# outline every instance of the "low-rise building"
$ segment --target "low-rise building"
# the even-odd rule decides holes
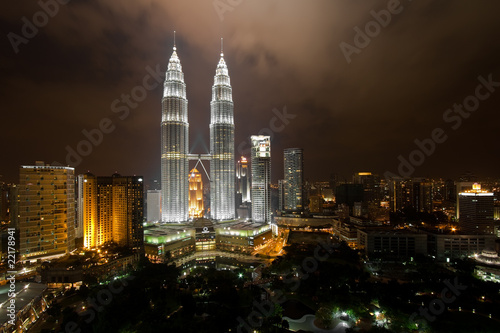
[[[435,231],[431,232],[428,232],[428,240],[429,254],[435,256],[438,261],[447,261],[452,259],[469,257],[470,256],[481,253],[485,249],[493,249],[495,246],[495,236],[486,234],[466,234],[450,231],[442,231],[440,232]]]
[[[368,255],[380,255],[392,257],[411,257],[420,254],[427,255],[427,234],[422,232],[412,231],[405,229],[377,228],[365,228],[363,229],[358,229],[358,248],[362,250]]]
[[[195,220],[192,224],[180,225],[171,225],[165,224],[145,228],[145,250],[147,258],[153,262],[166,262],[173,258],[180,258],[191,254],[197,252],[217,250],[249,254],[264,244],[272,238],[272,234],[271,225],[238,221],[222,223],[214,223],[207,219],[202,218]]]

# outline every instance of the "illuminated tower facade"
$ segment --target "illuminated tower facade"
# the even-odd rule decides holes
[[[232,98],[232,90],[228,73],[228,69],[222,53],[217,67],[212,90],[211,112],[210,135],[210,148],[211,152],[210,171],[211,184],[210,189],[211,213],[211,217],[216,220],[229,220],[235,218],[235,173],[234,150],[234,108]]]
[[[141,250],[143,242],[143,218],[144,214],[143,181],[141,177],[135,176],[126,177],[115,174],[110,177],[99,177],[89,173],[78,176],[78,210],[78,220],[83,222],[83,242],[85,248],[97,248],[108,242],[114,242],[120,245],[136,250]]]
[[[494,234],[494,193],[482,190],[480,184],[474,184],[472,189],[459,193],[460,213],[459,225],[462,232],[469,234]]]
[[[271,171],[271,147],[270,136],[256,135],[258,136],[251,136],[251,175],[252,179],[251,184],[252,218],[253,222],[270,223],[271,221],[271,197],[270,193]]]
[[[168,67],[164,84],[164,90],[162,102],[161,145],[161,177],[162,199],[162,222],[179,222],[188,220],[188,177],[189,173],[188,158],[188,102],[186,98],[186,86],[184,82],[184,76],[181,65],[174,46],[172,55],[169,61]]]
[[[283,184],[284,210],[298,212],[303,211],[303,180],[304,176],[303,150],[300,148],[289,148],[284,150],[284,180]]]
[[[203,192],[203,187],[202,178],[200,173],[195,167],[190,171],[189,180],[189,218],[199,218],[203,217],[204,213]]]
[[[21,260],[25,260],[68,253],[75,249],[75,183],[74,168],[46,165],[42,162],[38,162],[33,166],[21,166],[20,171],[19,200],[19,224],[20,234],[19,239]]]
[[[237,193],[242,195],[242,202],[250,202],[251,198],[250,197],[250,180],[249,182],[250,173],[248,167],[248,161],[246,157],[242,156],[239,161],[238,159],[236,172],[237,186]]]

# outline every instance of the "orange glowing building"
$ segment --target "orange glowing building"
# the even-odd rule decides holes
[[[201,174],[199,172],[195,167],[190,171],[189,180],[189,218],[198,218],[203,217],[204,213],[203,194],[203,186]]]

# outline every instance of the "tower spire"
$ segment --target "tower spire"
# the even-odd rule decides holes
[[[221,57],[223,57],[223,39],[221,36]]]
[[[174,45],[173,49],[176,50],[176,32],[174,29]]]

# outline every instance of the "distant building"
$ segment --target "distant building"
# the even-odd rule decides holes
[[[193,168],[190,172],[189,181],[189,218],[198,218],[203,217],[204,213],[203,192],[203,185],[202,178],[200,173],[197,169]]]
[[[18,208],[19,200],[19,188],[17,184],[8,184],[0,181],[0,222],[4,225],[8,225],[9,227],[18,229],[18,216],[19,212]]]
[[[309,212],[312,214],[317,214],[322,213],[323,209],[323,199],[321,195],[319,194],[309,195]]]
[[[339,223],[338,217],[328,217],[324,216],[306,217],[284,216],[275,217],[276,224],[281,228],[299,228],[303,229],[308,228],[314,228],[318,229],[323,228],[328,229],[335,225]]]
[[[471,190],[464,191],[459,193],[459,224],[462,233],[473,234],[494,234],[494,194],[485,190],[481,190],[481,186],[476,183]]]
[[[161,221],[161,202],[162,204],[161,197],[161,190],[148,190],[146,194],[147,195],[146,200],[146,207],[147,205],[146,214],[146,220],[149,222],[157,222]]]
[[[9,186],[5,183],[4,182],[0,182],[0,222],[4,223],[8,223],[9,217]]]
[[[456,199],[455,197],[456,207],[456,219],[459,220],[460,218],[460,199],[459,201],[460,196],[459,194],[466,191],[470,190],[473,188],[474,182],[470,181],[457,181],[459,182],[455,182],[455,191]],[[464,179],[468,179],[467,177]]]
[[[365,229],[358,229],[358,234],[357,238],[359,248],[369,255],[381,255],[387,257],[410,257],[419,254],[427,255],[427,234],[420,232],[413,232],[409,230],[399,230],[375,228],[367,228]]]
[[[38,162],[33,166],[21,166],[20,171],[19,200],[20,260],[27,260],[69,253],[75,249],[75,183],[74,168],[46,165],[42,162]]]
[[[281,213],[282,212],[285,210],[285,180],[281,179],[279,180],[278,181],[278,209]]]
[[[248,161],[246,157],[242,156],[237,163],[236,176],[237,180],[237,184],[236,188],[238,194],[241,194],[241,202],[250,202],[251,200],[250,176],[250,172],[248,166]]]
[[[98,177],[88,173],[79,177],[83,184],[82,191],[79,195],[83,198],[83,206],[78,210],[83,213],[84,237],[84,248],[96,248],[108,242],[114,242],[121,246],[125,246],[135,250],[141,250],[143,242],[143,218],[144,214],[143,205],[143,178],[138,176],[123,176],[116,174],[110,177]]]
[[[336,189],[336,202],[339,206],[343,204],[349,207],[350,212],[352,212],[356,202],[362,202],[364,194],[363,185],[361,184],[339,184]]]
[[[299,212],[304,209],[304,201],[303,203],[304,195],[303,191],[304,173],[304,164],[303,149],[299,148],[288,148],[284,150],[284,211]]]
[[[495,235],[474,235],[455,232],[444,232],[440,233],[436,232],[428,232],[428,244],[429,254],[435,256],[438,261],[446,261],[451,259],[464,258],[477,254],[486,249],[493,249],[495,245]]]
[[[359,172],[353,175],[353,184],[359,184],[363,185],[363,206],[365,211],[369,204],[375,204],[379,205],[383,198],[382,194],[381,183],[381,177],[370,172]]]
[[[271,145],[270,136],[255,135],[251,137],[251,171],[252,183],[251,187],[252,215],[253,222],[267,223],[271,223],[271,195],[270,191],[271,175]]]
[[[412,208],[419,212],[431,213],[433,210],[433,182],[430,180],[422,178],[413,178],[409,179],[395,178],[389,182],[390,202],[391,211],[396,212],[406,208]]]
[[[412,203],[412,199],[411,195],[412,191],[412,186],[411,181],[406,179],[400,178],[392,178],[387,185],[389,189],[390,201],[390,208],[392,212],[396,212],[408,207],[411,207]]]
[[[247,220],[251,218],[251,202],[243,202],[237,209],[237,215],[238,219],[243,220]]]
[[[433,213],[433,183],[431,180],[419,178],[417,178],[412,181],[413,188],[412,189],[412,205],[415,210],[419,212],[429,213]]]

